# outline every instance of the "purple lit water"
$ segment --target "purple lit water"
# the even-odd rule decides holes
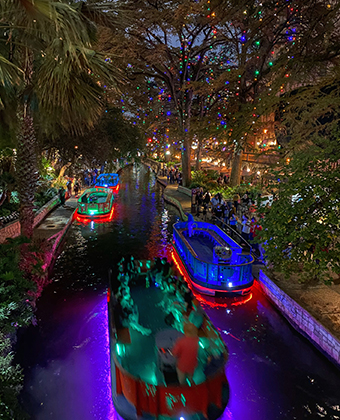
[[[177,215],[175,209],[165,206],[162,197],[162,189],[155,181],[154,176],[143,167],[125,168],[122,178],[122,184],[115,205],[113,222],[105,224],[91,223],[85,226],[75,223],[70,230],[63,250],[55,265],[52,283],[47,287],[38,303],[38,326],[29,328],[19,336],[19,357],[25,369],[25,387],[22,398],[25,407],[34,420],[109,420],[118,418],[111,401],[106,298],[107,270],[124,254],[130,253],[139,258],[151,257],[161,250],[164,254],[168,246],[172,225]],[[223,416],[223,420],[340,419],[340,372],[291,327],[265,298],[261,293],[255,291],[251,300],[244,305],[216,308],[209,307],[205,308],[213,323],[219,330],[229,349],[230,357],[227,369],[231,395],[229,404]]]

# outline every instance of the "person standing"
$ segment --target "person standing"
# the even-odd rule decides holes
[[[60,202],[63,207],[65,204],[65,189],[62,187],[60,187],[58,191]]]
[[[174,173],[172,168],[170,171],[170,184],[173,184],[174,182]]]
[[[66,185],[67,189],[68,197],[69,199],[72,195],[72,182],[71,178],[69,178]]]
[[[237,213],[239,204],[240,197],[239,194],[236,193],[233,198],[233,203],[236,210],[236,214]]]
[[[234,206],[233,206],[230,212],[229,219],[229,223],[230,227],[234,230],[236,230],[237,224],[236,210]]]
[[[251,224],[249,219],[247,215],[245,215],[243,216],[242,225],[242,230],[241,234],[244,240],[249,241],[249,236]]]
[[[77,198],[79,193],[80,187],[78,181],[76,181],[74,185],[74,189],[75,197]]]
[[[185,384],[187,379],[191,383],[193,379],[193,375],[198,363],[198,353],[199,343],[198,330],[196,326],[192,323],[188,323],[184,325],[184,332],[185,336],[177,339],[171,353],[177,358],[176,368],[178,379],[180,384],[183,385]]]

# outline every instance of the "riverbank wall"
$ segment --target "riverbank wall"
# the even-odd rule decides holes
[[[21,226],[19,220],[10,223],[6,225],[0,229],[0,243],[5,242],[7,238],[14,238],[20,235]],[[35,215],[34,222],[34,228],[56,207],[60,203],[59,196],[57,195],[54,197],[42,207],[38,211]]]
[[[255,285],[274,305],[297,331],[304,336],[329,359],[339,367],[340,367],[340,340],[334,335],[321,323],[279,287],[267,276],[263,270],[260,270],[259,277],[255,283]]]

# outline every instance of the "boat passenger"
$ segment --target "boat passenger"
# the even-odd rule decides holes
[[[85,194],[81,197],[81,203],[88,203],[88,194],[87,193]]]
[[[189,237],[192,237],[194,233],[193,231],[194,229],[194,219],[192,215],[193,214],[188,213],[188,219],[187,223],[188,233]]]
[[[126,316],[122,323],[124,327],[130,327],[144,335],[150,335],[152,331],[148,328],[146,328],[139,324],[139,316],[137,307],[134,303],[129,292],[124,291],[119,299],[123,312]]]
[[[188,286],[186,282],[181,283],[181,284],[179,292],[185,302],[187,311],[191,311],[193,307],[193,296],[192,292]]]
[[[185,384],[187,379],[191,383],[195,369],[198,363],[198,351],[199,345],[198,330],[196,326],[191,323],[184,324],[184,332],[185,336],[178,339],[175,344],[172,350],[172,354],[177,358],[176,368],[178,379],[180,384],[183,385]]]
[[[163,257],[161,261],[161,271],[157,273],[155,277],[155,281],[159,284],[160,284],[161,288],[164,289],[164,284],[162,283],[167,283],[170,278],[172,274],[172,269],[170,263],[168,262],[166,257]]]
[[[157,274],[159,274],[162,270],[162,263],[160,258],[158,257],[156,257],[154,261],[154,265],[153,266],[147,273],[147,281],[149,284],[155,281]]]
[[[130,276],[131,280],[133,280],[137,277],[138,273],[136,262],[133,256],[131,254],[131,256],[127,258],[126,264],[126,268]]]

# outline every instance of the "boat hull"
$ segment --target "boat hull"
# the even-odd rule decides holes
[[[227,288],[224,286],[217,286],[207,285],[207,283],[199,282],[189,271],[185,263],[180,256],[174,244],[171,256],[177,268],[183,276],[188,284],[190,284],[196,291],[200,293],[208,296],[221,297],[226,297],[238,295],[248,295],[251,291],[252,287],[254,283],[254,278],[249,283],[245,284],[240,287],[236,286]]]

